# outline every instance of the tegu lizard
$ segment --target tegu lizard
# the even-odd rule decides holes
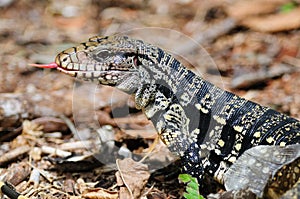
[[[166,144],[170,151],[180,156],[183,166],[183,173],[188,173],[198,178],[201,184],[204,174],[211,175],[219,182],[230,188],[234,187],[225,179],[230,179],[230,175],[225,178],[227,172],[235,173],[228,169],[234,165],[237,173],[234,179],[239,177],[239,167],[234,164],[239,158],[244,156],[253,158],[252,164],[244,160],[241,165],[247,166],[251,169],[257,166],[253,162],[261,162],[260,167],[270,169],[265,176],[271,177],[286,165],[292,162],[298,162],[292,169],[296,170],[294,180],[288,184],[289,189],[295,185],[299,179],[299,160],[300,122],[295,119],[271,109],[247,100],[215,86],[186,68],[174,57],[160,48],[142,41],[123,36],[114,36],[102,37],[96,36],[81,44],[63,51],[57,55],[55,62],[47,65],[39,65],[43,68],[54,68],[68,75],[84,80],[115,87],[129,94],[134,96],[136,107],[141,110],[153,123],[161,140]],[[272,155],[273,150],[282,152],[280,160],[285,159],[274,166],[274,160],[266,158]],[[260,156],[250,156],[261,150],[255,146],[269,145]],[[293,155],[286,158],[291,150]],[[246,174],[240,179],[248,179]],[[288,147],[286,150],[279,150]],[[253,150],[247,153],[249,149]]]

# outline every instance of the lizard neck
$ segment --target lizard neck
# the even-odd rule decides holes
[[[150,51],[155,53],[145,55],[141,54],[139,62],[141,63],[140,72],[140,84],[135,92],[135,97],[136,105],[138,109],[143,109],[156,99],[155,96],[157,92],[161,93],[173,103],[180,103],[183,105],[185,105],[192,102],[197,96],[206,94],[209,90],[209,88],[213,88],[214,86],[200,77],[196,75],[191,71],[185,68],[186,67],[171,55],[165,52],[159,48],[152,46],[148,46],[149,50],[147,47],[140,48],[140,52],[145,52]]]
[[[151,114],[147,112],[154,105],[153,102],[159,99],[163,100],[164,103],[177,103],[182,102],[186,100],[192,100],[195,95],[196,89],[192,91],[186,88],[197,88],[196,83],[200,85],[206,83],[202,78],[198,77],[192,72],[188,70],[176,59],[171,55],[158,48],[153,49],[152,45],[151,52],[155,52],[142,58],[138,61],[142,64],[139,69],[140,73],[140,84],[137,89],[135,93],[135,100],[137,109],[147,110],[145,113],[150,120]],[[142,49],[139,51],[147,51],[147,49]],[[184,98],[189,94],[189,99]]]
[[[137,108],[142,109],[145,114],[153,123],[157,130],[160,137],[170,150],[180,155],[193,143],[201,138],[205,138],[207,127],[210,121],[210,110],[200,105],[201,98],[210,97],[209,92],[225,92],[203,79],[184,67],[181,63],[172,56],[158,48],[151,59],[153,61],[146,63],[142,63],[147,66],[147,68],[141,67],[143,77],[140,78],[142,81],[135,94],[135,100]],[[204,129],[200,134],[199,129],[199,125],[202,125],[201,129]]]

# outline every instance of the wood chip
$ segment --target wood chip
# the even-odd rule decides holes
[[[38,169],[34,168],[31,173],[28,183],[31,184],[33,184],[33,186],[36,190],[38,188],[40,180],[40,173]]]
[[[29,152],[30,151],[30,147],[27,145],[23,145],[25,146],[21,146],[17,148],[13,149],[10,151],[4,154],[0,157],[0,165],[3,165],[9,162],[14,160],[19,157]]]
[[[72,154],[71,152],[65,151],[55,148],[48,146],[42,146],[42,148],[41,148],[43,153],[44,153],[57,156],[65,158],[63,157],[66,157],[71,156]]]
[[[41,155],[42,151],[41,148],[37,147],[35,147],[30,150],[30,154],[29,154],[31,159],[35,161],[37,161],[41,160]]]

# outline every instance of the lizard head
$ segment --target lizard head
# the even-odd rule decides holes
[[[120,36],[100,37],[96,36],[91,38],[87,41],[75,47],[70,48],[63,51],[57,55],[54,63],[43,65],[31,64],[34,66],[45,68],[55,68],[64,73],[82,80],[97,82],[104,85],[108,85],[116,87],[125,92],[132,93],[137,90],[140,81],[139,67],[140,63],[139,59],[138,50],[140,41],[131,39],[125,36]]]

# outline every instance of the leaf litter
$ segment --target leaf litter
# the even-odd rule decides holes
[[[188,67],[201,70],[211,81],[224,88],[261,104],[269,106],[294,117],[300,118],[299,89],[300,82],[299,63],[300,57],[299,48],[300,44],[299,29],[299,5],[287,6],[290,1],[284,0],[253,1],[243,1],[237,0],[230,3],[223,1],[166,1],[162,3],[156,0],[144,1],[126,1],[122,0],[112,1],[42,1],[20,0],[1,5],[0,38],[1,57],[0,90],[0,104],[1,176],[8,176],[4,179],[15,186],[16,190],[32,198],[119,198],[123,193],[125,198],[132,193],[132,197],[157,198],[178,198],[183,195],[184,187],[178,184],[177,174],[172,174],[172,169],[176,167],[175,160],[161,142],[157,144],[151,154],[143,164],[136,162],[145,156],[157,136],[154,127],[135,107],[132,99],[110,87],[92,87],[88,84],[83,84],[50,69],[42,70],[28,66],[29,63],[45,64],[53,61],[56,54],[62,50],[97,34],[105,35],[137,28],[153,26],[173,29],[184,33],[201,43],[219,67],[215,69],[201,58],[198,50],[188,44],[168,43],[168,48],[177,49],[192,60]],[[143,34],[145,38],[164,41],[165,37],[161,34]],[[214,188],[207,187],[207,194],[217,192],[218,199],[225,189]],[[99,140],[99,133],[103,130],[111,136],[105,143]],[[157,161],[166,167],[169,163],[171,169],[162,170],[152,167]],[[64,117],[76,125],[71,134],[70,126]],[[247,79],[244,74],[249,74],[257,78]],[[109,155],[98,151],[110,151]],[[135,160],[123,159],[128,156]],[[107,161],[104,165],[99,159]],[[119,163],[119,170],[116,163],[117,158]],[[11,173],[18,173],[18,178]],[[219,80],[221,74],[223,83]],[[123,115],[122,110],[128,111]],[[117,181],[115,175],[116,171],[118,176]]]

